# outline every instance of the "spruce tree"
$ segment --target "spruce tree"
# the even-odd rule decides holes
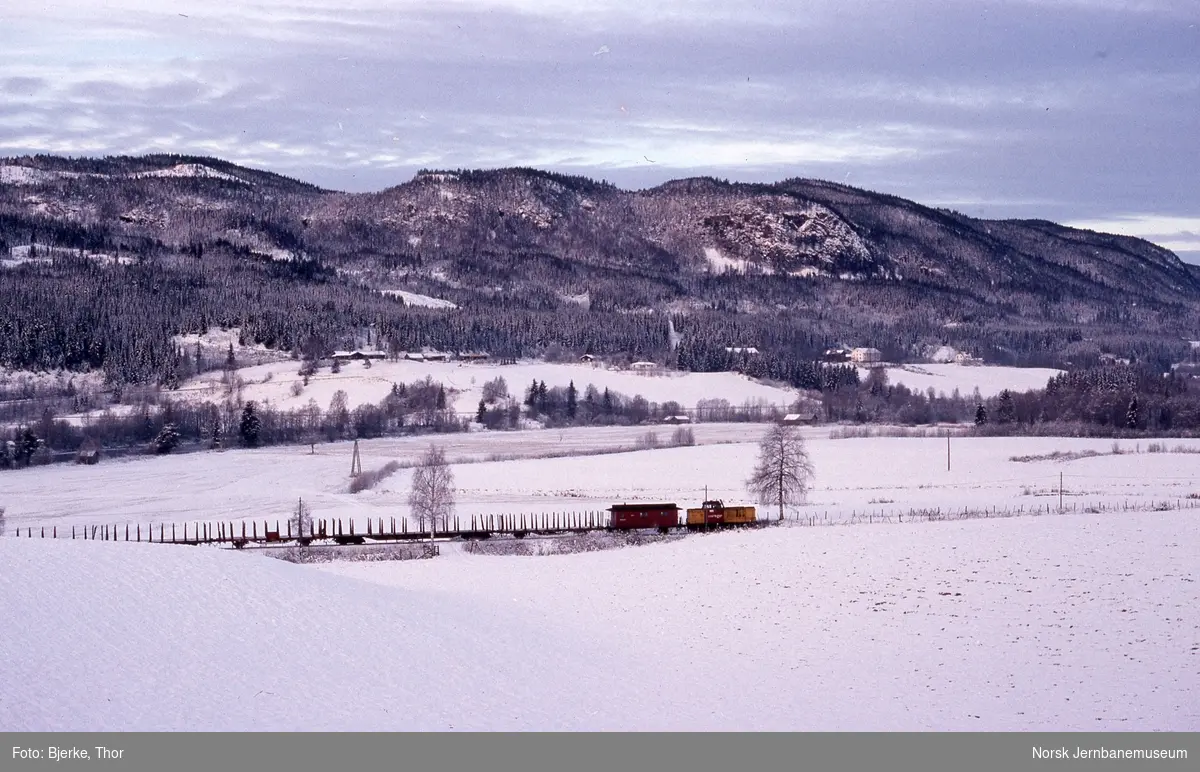
[[[999,399],[999,404],[997,410],[997,422],[1002,424],[1013,423],[1016,419],[1015,406],[1011,392],[1006,389],[1001,392]]]
[[[577,391],[572,379],[569,383],[566,396],[566,409],[567,415],[570,420],[574,420],[577,413]]]
[[[988,423],[988,416],[986,407],[981,403],[976,407],[974,422],[976,426],[981,426]]]
[[[1134,396],[1129,404],[1125,418],[1126,428],[1133,429],[1138,429],[1141,419],[1140,412],[1140,407],[1136,396]]]
[[[261,423],[256,410],[255,403],[252,401],[245,404],[241,418],[239,429],[239,434],[244,445],[248,447],[257,447],[260,437]]]
[[[167,454],[174,450],[178,445],[180,441],[180,435],[175,423],[167,422],[152,442],[153,451],[157,454]]]

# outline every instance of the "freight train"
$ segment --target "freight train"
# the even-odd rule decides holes
[[[680,509],[675,503],[615,504],[608,509],[611,514],[608,530],[656,529],[662,534],[676,528],[685,527],[690,530],[702,530],[716,528],[741,527],[753,524],[756,520],[756,508],[751,506],[725,506],[721,500],[707,500],[698,508],[686,509],[686,519],[681,522]]]

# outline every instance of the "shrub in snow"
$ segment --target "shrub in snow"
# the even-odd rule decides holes
[[[363,471],[351,479],[349,489],[350,493],[356,493],[373,488],[377,484],[401,468],[401,464],[394,460],[389,462],[379,469]]]
[[[677,427],[672,436],[672,444],[675,446],[695,446],[695,441],[694,434],[691,427]]]

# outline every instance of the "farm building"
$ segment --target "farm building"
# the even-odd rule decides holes
[[[485,352],[461,352],[457,355],[457,359],[464,361],[484,361],[489,359],[489,354]]]
[[[385,352],[379,351],[373,351],[355,350],[353,351],[335,351],[331,357],[335,360],[341,361],[364,360],[382,360],[386,358]]]
[[[799,425],[815,423],[819,420],[820,411],[814,407],[810,407],[785,415],[781,421],[785,425]]]
[[[450,359],[449,353],[429,350],[424,350],[419,352],[406,352],[403,358],[407,360],[416,361],[446,361]]]
[[[93,465],[98,463],[100,459],[100,446],[93,440],[89,439],[83,443],[76,455],[76,463],[82,464]]]
[[[644,361],[638,361],[630,364],[630,370],[646,371],[658,369],[657,363]]]
[[[672,415],[664,418],[662,422],[665,424],[689,424],[693,422],[689,415]]]
[[[822,356],[822,361],[833,363],[841,363],[850,361],[851,350],[844,346],[836,346],[825,350]]]
[[[879,349],[867,347],[859,347],[850,350],[850,361],[856,363],[862,364],[877,363],[882,361],[882,353]]]
[[[580,362],[586,363],[590,363],[595,361],[594,355],[590,354],[583,354],[579,359]]]

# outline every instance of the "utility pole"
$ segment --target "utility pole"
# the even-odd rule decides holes
[[[359,449],[358,440],[355,438],[353,447],[352,462],[350,474],[351,477],[357,477],[361,472],[361,461]]]
[[[947,471],[951,471],[951,444],[950,431],[948,428],[946,437],[947,441]]]
[[[1063,474],[1060,470],[1060,504],[1059,508],[1060,514],[1063,510]]]

